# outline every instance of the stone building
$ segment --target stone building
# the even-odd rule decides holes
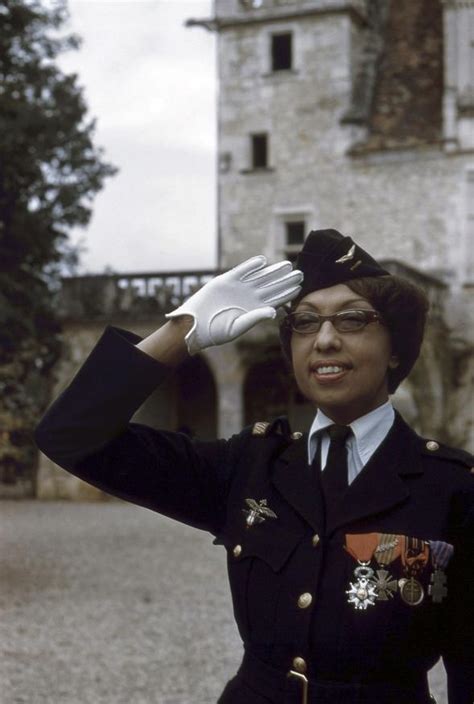
[[[473,319],[467,302],[474,280],[474,0],[215,0],[213,18],[188,20],[217,34],[219,86],[218,123],[218,215],[219,267],[223,270],[260,251],[271,261],[294,257],[311,228],[334,227],[352,236],[394,272],[404,274],[425,288],[432,302],[432,317],[423,353],[411,377],[396,394],[395,403],[421,432],[453,444],[472,447],[473,417],[469,394],[473,368],[472,341]],[[184,366],[139,412],[138,418],[165,428],[183,428],[205,437],[228,436],[246,424],[288,412],[295,429],[305,426],[313,413],[292,384],[280,354],[276,326],[270,323],[253,330],[237,342],[207,351]],[[85,277],[65,282],[63,304],[66,354],[58,368],[54,395],[82,361],[106,321],[146,334],[155,327],[161,315],[214,272]],[[91,491],[40,458],[38,496],[74,496]]]

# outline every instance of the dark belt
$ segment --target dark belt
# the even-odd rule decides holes
[[[348,683],[308,679],[304,674],[291,670],[285,672],[274,668],[256,658],[247,650],[237,676],[237,681],[243,681],[247,687],[258,695],[267,698],[271,704],[432,704],[435,700],[430,697],[426,674],[422,673],[416,681],[404,682]]]

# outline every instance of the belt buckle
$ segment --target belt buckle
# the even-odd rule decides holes
[[[287,676],[297,678],[301,682],[302,686],[302,695],[301,704],[308,704],[308,681],[307,677],[303,674],[290,669]]]

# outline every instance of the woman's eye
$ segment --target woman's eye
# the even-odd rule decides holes
[[[319,320],[317,317],[306,315],[302,315],[296,317],[294,321],[295,326],[300,329],[305,329],[312,326],[319,324]]]
[[[361,327],[365,324],[366,320],[364,313],[359,311],[351,311],[346,313],[342,313],[339,317],[339,325],[346,329]]]

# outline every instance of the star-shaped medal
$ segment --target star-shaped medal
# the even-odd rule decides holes
[[[366,610],[369,605],[374,605],[377,595],[374,582],[371,581],[364,577],[360,577],[355,583],[350,582],[350,589],[345,591],[348,596],[348,603],[352,604],[356,610]]]

